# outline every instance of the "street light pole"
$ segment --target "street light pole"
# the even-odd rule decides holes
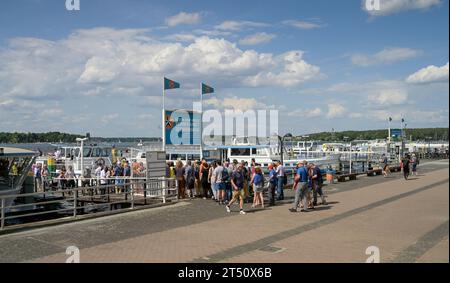
[[[350,169],[349,167],[349,173],[352,174],[352,143],[350,140],[350,152],[349,165]]]

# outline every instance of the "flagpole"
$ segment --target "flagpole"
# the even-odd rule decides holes
[[[200,89],[201,101],[201,105],[200,130],[200,160],[204,159],[203,158],[203,96],[202,83],[200,83]]]
[[[163,142],[162,146],[162,150],[165,151],[166,149],[166,145],[165,128],[165,76],[163,79],[163,93],[162,110],[162,142]]]

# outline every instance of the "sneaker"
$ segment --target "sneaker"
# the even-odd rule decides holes
[[[242,210],[240,210],[240,214],[243,215],[247,214]]]
[[[293,208],[290,208],[289,211],[292,212],[297,212],[297,209]]]
[[[227,204],[226,209],[227,213],[230,213],[231,211],[229,206]]]
[[[206,200],[206,197],[203,197],[203,200]]]

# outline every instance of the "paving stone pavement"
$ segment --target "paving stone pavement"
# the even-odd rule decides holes
[[[81,262],[364,262],[367,257],[364,250],[371,245],[379,247],[382,261],[407,262],[448,262],[448,161],[440,161],[421,165],[421,175],[408,181],[401,179],[399,174],[393,174],[392,178],[374,177],[359,177],[357,181],[326,186],[330,202],[329,206],[319,206],[315,211],[306,213],[292,213],[287,210],[290,206],[292,192],[287,191],[288,200],[274,207],[252,210],[246,215],[239,215],[236,206],[233,213],[227,215],[225,208],[209,200],[197,200],[179,203],[170,207],[147,210],[83,221],[0,236],[0,262],[65,262],[67,256],[65,252],[67,247],[72,245],[80,248]]]

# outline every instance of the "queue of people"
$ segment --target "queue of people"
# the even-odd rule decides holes
[[[131,170],[133,169],[133,178],[145,177],[146,170],[143,163],[133,163],[131,168],[130,164],[125,158],[115,164],[110,166],[100,163],[97,164],[93,172],[89,166],[83,169],[83,171],[80,176],[76,175],[72,166],[62,166],[59,170],[57,175],[52,178],[47,166],[39,163],[33,165],[32,170],[34,177],[34,182],[35,192],[44,192],[50,188],[63,190],[76,188],[81,183],[81,187],[88,188],[89,194],[104,194],[106,190],[95,190],[91,187],[100,186],[115,185],[114,190],[110,190],[118,193],[125,192],[131,176]],[[137,185],[137,190],[144,190],[143,186]],[[81,193],[85,194],[84,189]]]
[[[228,212],[231,212],[231,205],[236,202],[239,202],[240,214],[246,214],[243,210],[243,205],[245,202],[252,203],[251,208],[260,207],[273,206],[277,200],[279,201],[284,200],[284,188],[287,183],[286,173],[284,168],[280,162],[271,163],[269,166],[268,176],[266,177],[261,167],[253,159],[250,165],[245,161],[238,162],[237,160],[223,162],[218,160],[209,162],[203,159],[202,161],[187,161],[185,166],[181,161],[167,163],[166,176],[170,179],[176,179],[178,184],[178,199],[191,199],[197,197],[205,199],[212,199],[220,205],[225,205]],[[264,192],[267,192],[269,197],[267,205],[264,202]],[[323,195],[320,190],[320,195]]]

